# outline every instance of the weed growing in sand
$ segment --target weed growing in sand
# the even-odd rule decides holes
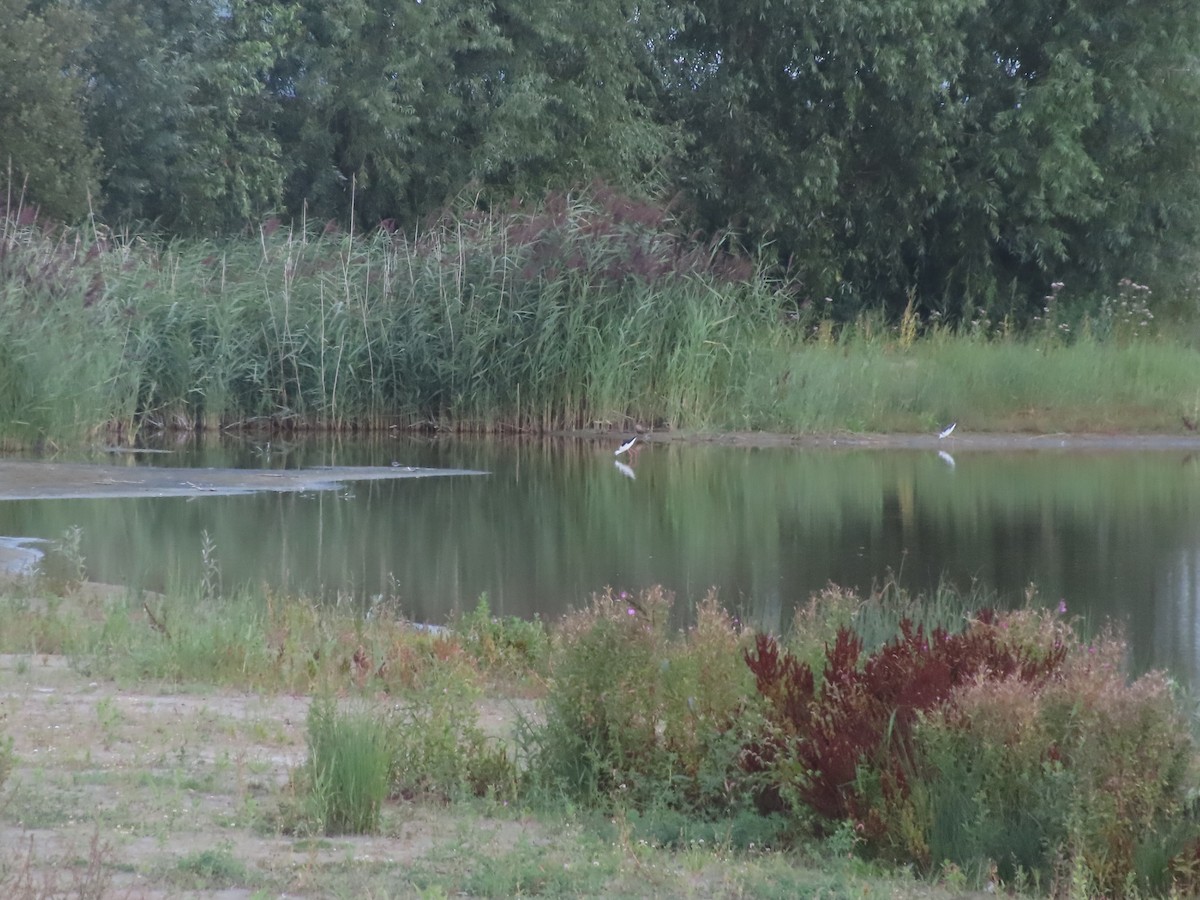
[[[410,691],[397,705],[393,725],[392,785],[395,792],[407,799],[432,796],[446,800],[475,796],[506,800],[513,798],[517,792],[519,775],[517,767],[505,742],[486,736],[479,726],[476,704],[479,695],[478,680],[452,668],[434,669],[421,689]]]
[[[616,798],[634,805],[655,804],[703,808],[712,814],[738,802],[737,741],[727,740],[728,733],[752,717],[742,715],[751,690],[749,674],[738,658],[744,638],[738,625],[711,596],[698,607],[696,627],[672,636],[668,625],[673,596],[656,587],[636,595],[608,590],[593,597],[588,607],[566,617],[554,633],[544,728],[530,736],[531,776],[545,788],[581,798]]]
[[[378,830],[382,806],[390,791],[389,777],[392,761],[388,724],[374,712],[365,708],[342,709],[328,696],[315,699],[310,707],[307,723],[308,757],[302,776],[312,814],[327,834],[371,833]]]
[[[184,888],[206,891],[228,889],[245,883],[248,877],[247,867],[234,855],[232,842],[227,841],[211,848],[185,855],[177,861],[168,875],[170,881]]]
[[[2,788],[5,782],[11,773],[15,762],[12,737],[0,730],[0,788]]]
[[[105,697],[97,701],[95,713],[100,728],[102,737],[102,743],[105,749],[110,749],[117,740],[124,717],[112,697]]]
[[[40,559],[37,568],[37,581],[42,589],[54,595],[60,596],[78,588],[86,580],[87,574],[86,560],[82,550],[83,531],[77,524],[64,531],[60,538],[51,545],[49,552]]]
[[[0,895],[11,898],[46,898],[69,897],[85,900],[102,900],[108,896],[112,880],[111,864],[113,855],[111,845],[101,840],[98,828],[92,835],[86,850],[81,853],[74,853],[69,850],[53,865],[48,865],[39,853],[36,838],[32,835],[11,853],[0,851]]]
[[[544,670],[550,647],[549,637],[540,619],[524,620],[514,616],[498,617],[491,614],[487,594],[482,594],[473,610],[457,617],[451,624],[452,631],[456,634],[465,650],[478,662],[482,669],[496,676],[522,677],[530,673],[540,673]]]

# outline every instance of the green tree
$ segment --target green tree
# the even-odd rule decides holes
[[[97,26],[90,52],[89,131],[106,155],[103,182],[106,211],[110,218],[152,221],[173,231],[223,231],[279,206],[284,175],[282,151],[272,131],[273,100],[264,83],[281,45],[289,41],[290,17],[280,5],[243,0],[196,2],[189,0],[89,0]]]
[[[480,16],[446,3],[393,0],[355,0],[334,4],[313,0],[300,0],[291,7],[300,26],[292,45],[271,73],[270,84],[279,106],[277,133],[288,154],[287,207],[295,214],[307,209],[316,216],[350,219],[352,198],[360,221],[372,223],[387,217],[406,216],[444,200],[462,167],[463,150],[455,146],[462,116],[451,58],[452,46],[486,38]]]
[[[666,33],[656,48],[665,81],[664,104],[685,126],[692,145],[673,170],[710,228],[731,223],[751,241],[771,241],[811,298],[834,297],[845,314],[883,303],[900,310],[914,294],[929,308],[963,316],[979,305],[1022,316],[1036,308],[1053,280],[1082,291],[1110,288],[1120,276],[1168,278],[1170,263],[1190,258],[1200,206],[1200,180],[1194,147],[1199,123],[1200,5],[1183,0],[1135,5],[1118,0],[1018,0],[1004,4],[990,0],[784,0],[770,5],[694,0],[679,29]]]
[[[948,173],[945,200],[925,224],[919,287],[949,305],[959,296],[1037,311],[1051,281],[1066,282],[1065,297],[1112,292],[1122,276],[1169,287],[1194,274],[1200,210],[1200,6],[1184,0],[1129,4],[1120,0],[1090,0],[1078,3],[1027,0],[1019,4],[990,3],[970,19],[963,39],[968,50],[953,95],[966,112],[954,162]]]
[[[491,24],[497,36],[490,53],[476,54],[464,69],[464,99],[471,103],[471,119],[477,123],[471,166],[472,176],[502,193],[534,194],[599,178],[628,187],[646,180],[674,147],[679,135],[658,115],[657,76],[648,47],[663,27],[664,6],[653,2],[636,5],[610,0],[582,5],[558,0],[499,0],[492,5]]]
[[[294,164],[288,183],[288,207],[295,213],[306,207],[320,216],[349,217],[352,193],[357,221],[370,224],[388,217],[408,222],[435,210],[468,188],[492,197],[542,193],[548,188],[602,177],[627,182],[648,172],[669,146],[669,131],[652,120],[652,70],[638,21],[614,0],[580,6],[561,0],[479,3],[474,0],[351,0],[338,4],[301,0],[292,7],[302,27],[292,50],[272,73],[271,86],[280,103],[278,135]]]
[[[89,193],[96,187],[97,154],[87,141],[83,122],[81,98],[85,78],[78,64],[78,52],[87,39],[89,22],[74,5],[63,3],[34,3],[29,0],[0,0],[0,90],[0,169],[9,176],[6,193],[14,203],[23,198],[25,202],[40,206],[44,213],[56,218],[73,220],[87,214]]]

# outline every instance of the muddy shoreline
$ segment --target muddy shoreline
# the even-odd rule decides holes
[[[238,494],[273,491],[290,492],[335,489],[348,482],[463,475],[487,474],[471,470],[422,468],[406,466],[378,467],[320,467],[270,470],[260,469],[138,467],[75,463],[0,460],[0,500],[203,496],[207,494]]]
[[[646,443],[684,443],[755,448],[790,447],[805,449],[918,449],[954,451],[987,451],[1004,452],[1050,450],[1074,452],[1097,451],[1121,452],[1142,451],[1200,451],[1200,432],[1184,434],[1074,433],[1031,433],[965,432],[960,427],[947,439],[934,434],[890,433],[861,433],[793,434],[758,432],[709,433],[705,432],[653,433],[642,436]]]

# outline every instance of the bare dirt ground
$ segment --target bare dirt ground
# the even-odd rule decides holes
[[[266,696],[222,690],[160,693],[93,680],[56,656],[0,656],[0,733],[12,738],[16,765],[0,793],[0,897],[80,896],[117,897],[215,896],[328,896],[331,872],[351,862],[359,866],[405,866],[432,853],[454,851],[468,828],[473,840],[510,846],[529,830],[518,820],[469,821],[436,805],[408,804],[378,835],[310,838],[285,833],[278,824],[278,806],[288,796],[291,773],[305,758],[306,697]],[[493,734],[508,733],[517,713],[516,702],[487,701],[480,707],[480,726]]]

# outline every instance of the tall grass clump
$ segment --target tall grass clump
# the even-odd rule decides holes
[[[78,439],[90,428],[133,415],[134,374],[130,366],[129,297],[106,295],[107,276],[126,265],[125,253],[114,252],[112,240],[89,231],[68,231],[43,228],[32,217],[0,215],[0,420],[3,424],[0,439],[19,444]]]
[[[15,756],[13,748],[13,741],[11,736],[0,730],[0,788],[2,788],[12,771],[15,761]]]
[[[377,712],[366,709],[341,709],[331,697],[318,697],[310,706],[307,722],[308,757],[302,776],[314,816],[327,834],[370,833],[378,830],[382,807],[389,794],[392,758],[389,724],[381,720]]]
[[[261,594],[247,590],[205,599],[195,591],[173,591],[164,596],[133,593],[103,601],[103,621],[77,649],[87,668],[121,677],[150,678],[171,683],[206,683],[239,686],[267,687],[274,682],[279,660],[268,642],[268,624]]]
[[[458,635],[422,631],[381,603],[366,619],[362,605],[347,597],[331,601],[246,588],[205,598],[194,590],[172,590],[164,595],[131,592],[106,598],[68,597],[41,605],[14,599],[0,605],[13,612],[27,643],[44,642],[66,630],[59,652],[70,653],[79,667],[116,678],[150,679],[177,684],[215,684],[249,690],[304,692],[329,689],[365,693],[403,694],[426,690],[428,684],[447,678],[479,681],[483,664],[465,649]]]
[[[487,735],[479,726],[477,704],[480,694],[479,679],[464,671],[436,666],[422,685],[397,698],[393,717],[392,790],[402,798],[434,798],[444,801],[473,797],[490,797],[497,800],[509,800],[517,794],[519,779],[517,762],[504,741]]]
[[[1093,314],[1077,314],[1068,322],[1055,313],[1022,329],[985,321],[966,322],[954,327],[927,322],[919,329],[903,318],[896,326],[866,314],[853,322],[839,323],[810,309],[788,326],[796,333],[793,341],[782,340],[761,354],[743,408],[758,427],[795,431],[927,432],[955,420],[964,431],[1177,431],[1200,418],[1200,352],[1194,342],[1180,338],[1185,327],[1168,327],[1150,312],[1148,294],[1122,282],[1107,296],[1097,298]]]

